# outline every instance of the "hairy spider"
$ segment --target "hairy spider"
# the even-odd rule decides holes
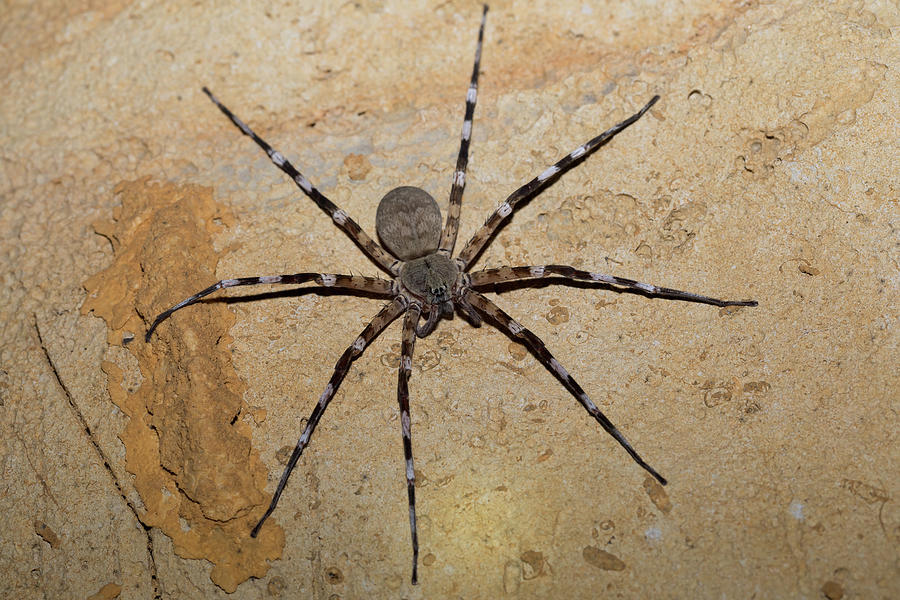
[[[757,306],[755,300],[729,301],[562,265],[502,267],[470,272],[472,265],[494,235],[520,204],[525,203],[624,129],[638,120],[660,99],[656,95],[635,114],[584,143],[507,197],[454,258],[453,252],[457,236],[476,98],[484,29],[488,7],[484,5],[470,85],[467,92],[460,148],[451,187],[447,220],[442,229],[440,209],[432,196],[420,188],[405,186],[390,190],[377,205],[376,230],[383,247],[370,238],[348,214],[329,200],[279,152],[263,140],[204,87],[203,91],[213,103],[318,205],[391,279],[338,274],[297,273],[221,280],[159,314],[146,333],[148,343],[154,330],[170,315],[220,289],[246,285],[314,283],[319,286],[359,291],[390,299],[340,357],[288,461],[268,508],[250,533],[254,538],[275,508],[289,478],[320,419],[347,374],[350,366],[388,325],[403,315],[401,358],[398,374],[398,400],[400,408],[412,545],[412,584],[417,582],[418,545],[415,506],[415,480],[411,439],[408,381],[410,377],[415,339],[432,333],[442,318],[451,318],[456,310],[476,328],[486,319],[503,332],[524,344],[634,460],[661,484],[666,484],[665,478],[643,460],[612,422],[600,411],[566,369],[553,356],[540,339],[477,290],[501,283],[555,277],[597,283],[611,289],[627,289],[644,295],[703,303],[719,306]]]

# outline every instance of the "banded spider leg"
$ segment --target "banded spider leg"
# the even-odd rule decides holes
[[[367,256],[381,268],[392,275],[396,275],[401,262],[389,254],[367,234],[362,229],[347,213],[326,197],[279,152],[272,147],[216,98],[207,87],[201,89],[209,98],[243,133],[251,138],[258,146],[264,150],[274,164],[291,178],[298,187],[320,208],[329,215],[337,226],[342,229]]]
[[[392,295],[392,281],[372,277],[337,274],[298,273],[268,276],[247,277],[221,280],[199,292],[185,299],[159,314],[148,329],[145,335],[145,342],[149,342],[153,333],[159,325],[175,312],[198,302],[203,298],[218,290],[232,287],[254,285],[293,284],[300,284],[312,281],[321,287],[334,287],[381,295],[386,297]]]
[[[707,296],[666,287],[662,287],[625,278],[581,270],[565,265],[544,265],[542,266],[527,266],[491,268],[469,274],[472,287],[477,287],[544,278],[554,275],[570,280],[602,283],[612,287],[630,289],[650,296],[708,304],[721,307],[734,306],[758,306],[755,300],[723,300]]]
[[[411,303],[406,313],[403,324],[401,350],[401,358],[398,373],[398,389],[397,393],[400,412],[408,496],[409,518],[413,553],[412,564],[412,584],[417,584],[417,564],[419,551],[416,520],[415,503],[415,478],[411,438],[411,426],[408,382],[411,376],[412,359],[416,337],[416,325],[420,316],[420,306],[416,303]]]
[[[393,301],[385,306],[381,310],[364,329],[359,336],[344,352],[337,362],[332,375],[308,419],[307,423],[284,469],[269,506],[251,532],[251,537],[256,537],[263,524],[276,508],[281,495],[296,464],[307,445],[322,415],[334,396],[349,370],[351,363],[361,356],[365,350],[386,327],[400,316],[407,308],[407,300],[402,296],[397,296]]]
[[[468,161],[468,154],[471,136],[473,119],[477,98],[477,89],[485,25],[488,7],[485,3],[483,8],[473,68],[469,87],[466,95],[464,119],[461,134],[461,141],[451,189],[446,223],[441,235],[441,239],[438,251],[449,257],[453,252],[457,236]]]
[[[462,271],[468,270],[492,238],[512,214],[516,210],[558,178],[584,160],[620,132],[640,119],[661,97],[656,94],[636,113],[581,145],[537,176],[516,190],[503,202],[494,211],[461,250],[456,260],[460,262]]]
[[[608,418],[596,406],[577,382],[549,351],[539,337],[519,323],[485,296],[474,290],[469,290],[466,294],[466,301],[484,317],[489,319],[502,331],[520,340],[539,360],[570,392],[598,422],[604,430],[608,433],[622,446],[635,462],[653,476],[660,484],[665,485],[668,481],[662,476],[642,458]]]

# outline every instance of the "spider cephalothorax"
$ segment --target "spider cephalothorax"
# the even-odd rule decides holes
[[[175,312],[222,288],[247,285],[308,283],[366,293],[390,300],[343,353],[312,412],[284,470],[269,505],[250,534],[254,537],[277,505],[289,477],[322,416],[355,359],[392,322],[403,315],[401,358],[398,374],[398,401],[400,407],[413,553],[412,582],[416,584],[418,548],[415,505],[415,478],[412,452],[408,386],[416,337],[425,337],[435,329],[441,317],[451,317],[457,309],[476,327],[486,320],[527,347],[635,461],[663,485],[667,481],[638,455],[632,446],[535,335],[478,291],[501,283],[557,276],[570,280],[593,282],[609,288],[624,288],[642,294],[723,306],[756,306],[755,300],[729,301],[562,265],[539,265],[495,268],[469,272],[484,247],[521,203],[533,197],[628,126],[640,119],[660,98],[655,95],[640,111],[580,146],[509,195],[494,211],[455,257],[454,256],[476,98],[479,66],[487,7],[483,11],[471,81],[468,91],[457,164],[453,175],[446,223],[441,228],[441,215],[437,203],[426,191],[415,187],[399,187],[387,193],[377,208],[376,229],[384,248],[371,239],[354,220],[322,194],[296,168],[204,88],[208,97],[240,130],[264,150],[275,165],[287,174],[379,267],[392,276],[388,279],[338,274],[303,273],[224,279],[171,307],[157,316],[145,335],[148,342],[157,326]]]

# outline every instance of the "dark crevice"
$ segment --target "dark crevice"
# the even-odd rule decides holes
[[[34,327],[44,356],[58,384],[66,396],[70,409],[84,431],[88,440],[93,447],[121,498],[126,504],[143,530],[147,541],[147,549],[149,560],[151,582],[154,600],[160,600],[162,596],[160,591],[152,537],[150,533],[151,527],[145,524],[142,520],[138,510],[128,497],[110,465],[109,460],[93,433],[85,418],[66,385],[63,381],[44,341],[36,315],[32,315]]]

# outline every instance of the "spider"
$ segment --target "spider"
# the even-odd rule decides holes
[[[441,319],[452,318],[455,311],[477,328],[485,319],[506,334],[522,343],[562,384],[637,463],[664,486],[667,480],[646,463],[611,421],[597,407],[566,369],[554,358],[541,339],[477,290],[509,282],[534,281],[553,276],[570,280],[593,282],[609,289],[720,306],[757,306],[756,300],[725,300],[562,265],[510,266],[471,271],[474,262],[513,212],[650,110],[660,97],[656,94],[638,112],[581,145],[507,197],[454,258],[454,252],[466,175],[483,39],[488,6],[483,7],[471,80],[466,96],[460,147],[450,190],[448,216],[442,229],[440,209],[431,195],[418,187],[402,186],[389,191],[377,205],[376,232],[383,245],[376,244],[347,213],[328,199],[279,152],[268,144],[203,86],[202,91],[245,135],[249,136],[296,185],[331,218],[390,279],[342,274],[303,273],[224,279],[159,313],[144,336],[148,343],[154,330],[173,313],[221,289],[239,286],[306,283],[364,293],[390,299],[338,359],[331,377],[312,412],[285,467],[268,508],[250,533],[254,538],[275,509],[290,476],[325,410],[335,395],[351,365],[390,323],[403,316],[401,352],[397,393],[401,417],[412,549],[412,585],[417,583],[418,545],[415,504],[415,477],[412,450],[408,382],[410,378],[415,340],[432,334]]]

